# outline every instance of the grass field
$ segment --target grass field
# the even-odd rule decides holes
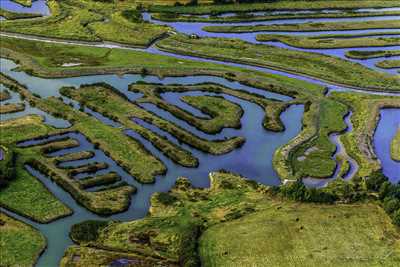
[[[382,57],[389,57],[396,56],[400,55],[400,50],[384,50],[368,51],[364,51],[352,50],[346,52],[346,57],[356,59],[368,59]]]
[[[253,44],[236,39],[216,38],[209,38],[193,39],[183,35],[177,35],[162,40],[156,44],[162,50],[182,54],[246,64],[270,68],[303,74],[336,83],[365,88],[374,88],[380,90],[400,90],[400,81],[399,79],[367,68],[359,64],[340,59],[335,57],[314,53],[291,50],[277,47],[257,44]]]
[[[0,266],[33,266],[42,252],[43,252],[46,246],[46,239],[40,232],[30,226],[11,217],[1,212],[0,213],[0,247],[1,251],[0,262]]]
[[[396,266],[400,258],[400,244],[398,231],[391,223],[389,218],[379,206],[366,204],[360,205],[337,205],[331,206],[289,203],[273,203],[270,208],[231,222],[223,223],[209,228],[202,236],[200,240],[200,255],[205,266],[323,266]]]
[[[400,127],[397,131],[397,132],[391,143],[391,156],[393,160],[400,161]]]
[[[238,33],[250,32],[273,31],[298,32],[332,31],[353,30],[381,29],[396,29],[400,28],[400,20],[380,20],[369,21],[365,21],[353,22],[317,22],[293,24],[276,24],[266,25],[244,26],[207,26],[203,28],[203,30],[211,32]]]
[[[288,261],[294,266],[371,266],[370,264],[389,266],[395,266],[400,258],[400,233],[382,209],[374,203],[346,204],[336,204],[330,205],[292,202],[270,194],[271,189],[233,174],[219,172],[210,174],[211,184],[210,189],[193,189],[187,179],[180,178],[173,189],[167,193],[157,193],[152,198],[150,214],[143,219],[130,222],[101,222],[89,221],[73,226],[70,233],[73,240],[77,245],[69,248],[60,266],[67,266],[73,262],[76,266],[107,265],[123,256],[136,262],[151,260],[156,257],[166,266],[184,265],[195,266],[201,262],[206,266],[287,266]]]
[[[371,35],[376,36],[378,33],[372,33],[368,34],[335,35],[333,34],[328,35],[306,36],[294,36],[284,35],[264,34],[260,34],[255,38],[259,41],[267,42],[268,41],[275,41],[284,43],[290,46],[302,48],[320,49],[339,48],[364,47],[376,47],[383,46],[400,45],[400,38],[396,37],[367,37]],[[386,34],[384,31],[378,34]],[[396,33],[388,33],[391,34],[398,34]]]

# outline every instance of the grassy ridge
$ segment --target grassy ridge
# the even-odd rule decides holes
[[[1,105],[0,108],[0,114],[14,113],[19,112],[25,110],[25,105],[22,103],[15,103],[17,104],[11,103],[13,104],[9,104]]]
[[[351,0],[327,1],[306,1],[303,0],[299,1],[279,1],[263,3],[250,3],[236,4],[214,5],[183,6],[150,6],[149,9],[152,12],[164,12],[184,14],[202,14],[234,12],[249,12],[254,11],[277,10],[310,10],[333,9],[347,9],[364,8],[395,7],[400,5],[395,1],[355,1]]]
[[[391,143],[391,156],[393,160],[400,161],[400,127],[397,131],[397,132]]]
[[[382,60],[384,61],[380,61],[376,63],[376,66],[382,68],[386,69],[395,68],[400,68],[400,60]]]
[[[267,42],[268,41],[274,41],[281,42],[294,47],[304,48],[319,49],[340,48],[363,47],[370,47],[389,46],[400,45],[400,37],[367,37],[369,36],[373,36],[381,34],[394,34],[398,35],[398,33],[387,33],[383,32],[381,33],[358,34],[344,35],[336,35],[332,34],[328,35],[306,36],[275,35],[273,34],[260,34],[256,36],[257,41]]]
[[[24,6],[29,7],[32,5],[32,0],[11,0],[13,1]]]
[[[183,15],[176,13],[155,13],[151,14],[152,18],[156,20],[171,22],[196,22],[219,23],[251,22],[258,21],[282,20],[289,19],[293,19],[326,18],[342,18],[365,17],[392,16],[400,15],[399,11],[366,12],[355,12],[344,10],[340,13],[332,13],[298,14],[293,13],[283,14],[275,14],[255,15],[244,13],[234,15],[226,17],[220,17],[211,15],[206,17],[199,15],[200,16],[192,15]]]
[[[266,67],[297,73],[303,74],[336,83],[365,88],[372,88],[380,90],[392,90],[396,91],[400,89],[400,79],[367,68],[359,64],[340,59],[335,57],[314,53],[290,50],[272,46],[248,43],[237,39],[213,38],[209,38],[193,39],[183,35],[175,35],[175,36],[162,40],[156,44],[162,50],[176,53],[214,59]]]
[[[396,231],[391,225],[390,220],[381,208],[373,205],[341,205],[328,207],[315,205],[287,204],[282,205],[276,204],[274,209],[270,209],[250,215],[238,220],[217,225],[210,228],[202,235],[200,242],[200,254],[205,266],[292,266],[369,266],[378,265],[394,266],[399,258],[398,249],[391,247],[390,241],[386,241],[390,234],[382,236],[382,230],[387,229],[396,236]],[[390,259],[382,260],[389,251],[395,256]],[[393,241],[398,244],[399,240],[394,237]],[[367,265],[362,259],[368,259]],[[356,242],[357,248],[353,248]]]
[[[346,57],[356,59],[367,59],[383,57],[389,57],[396,56],[400,55],[400,50],[386,50],[388,51],[383,50],[369,51],[364,51],[353,50],[345,52]]]
[[[0,264],[2,266],[33,266],[42,252],[43,252],[46,246],[46,239],[40,232],[32,227],[9,216],[1,212],[0,213],[0,247],[1,251]]]
[[[33,18],[41,17],[42,16],[41,14],[27,13],[19,13],[10,11],[0,8],[0,16],[1,16],[8,20],[22,19]]]
[[[254,32],[271,31],[303,32],[330,31],[357,30],[378,29],[396,29],[400,28],[400,20],[384,20],[380,21],[376,20],[377,21],[363,21],[341,22],[316,22],[293,24],[276,24],[266,25],[244,26],[207,26],[202,29],[209,32],[236,33]]]

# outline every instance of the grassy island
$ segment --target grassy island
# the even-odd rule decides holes
[[[397,132],[391,143],[391,156],[393,160],[400,161],[400,127],[397,131]]]

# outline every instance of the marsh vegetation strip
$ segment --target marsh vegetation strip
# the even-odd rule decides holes
[[[189,22],[212,23],[237,23],[256,22],[273,21],[293,19],[294,20],[302,19],[323,18],[323,19],[330,18],[355,18],[362,17],[364,18],[369,17],[396,16],[400,15],[400,11],[396,10],[392,11],[360,12],[353,10],[324,10],[312,12],[288,11],[270,12],[236,13],[229,13],[221,15],[194,15],[171,13],[151,13],[152,19],[171,22]]]
[[[343,35],[345,34],[337,35],[330,35],[296,36],[283,35],[265,34],[260,34],[256,36],[257,41],[268,42],[282,42],[288,45],[301,48],[321,49],[340,48],[365,47],[394,46],[400,45],[400,37],[390,37],[391,32],[388,36],[384,36],[386,37],[379,36],[379,33],[372,33],[370,34],[353,34]],[[392,33],[395,35],[400,35],[397,33]],[[383,36],[386,33],[382,32]]]
[[[270,31],[271,32],[277,31],[282,32],[307,32],[330,31],[357,30],[380,29],[396,29],[400,28],[400,20],[370,20],[372,21],[332,22],[318,22],[293,24],[276,24],[262,25],[240,26],[207,26],[203,28],[206,31],[212,32],[229,33],[237,33]]]
[[[376,65],[378,67],[387,69],[396,68],[400,68],[400,58],[399,60],[395,59],[392,60],[390,59],[386,60],[385,60],[377,62]]]
[[[284,10],[298,11],[299,10],[308,10],[335,9],[358,9],[362,8],[366,9],[398,7],[400,5],[394,1],[362,1],[364,2],[349,1],[345,0],[345,1],[294,1],[281,1],[269,3],[244,3],[239,5],[235,4],[213,5],[183,6],[151,6],[149,10],[153,12],[162,12],[184,14],[213,14],[232,12],[250,12],[261,11]]]
[[[195,39],[182,35],[177,35],[163,40],[157,43],[157,47],[170,52],[220,60],[258,66],[274,68],[295,73],[299,73],[336,83],[367,88],[380,88],[384,90],[396,90],[400,87],[400,83],[399,79],[374,71],[357,64],[333,57],[312,53],[288,50],[272,46],[260,45],[248,43],[237,39],[207,38]]]
[[[400,56],[400,50],[383,50],[367,51],[351,50],[347,52],[346,53],[346,57],[356,59],[369,59],[374,58],[387,57]]]

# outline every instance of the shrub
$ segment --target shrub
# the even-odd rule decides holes
[[[70,236],[72,240],[78,243],[82,242],[86,242],[95,241],[99,236],[101,230],[106,227],[109,223],[110,222],[104,221],[89,220],[81,223],[76,224],[71,227]]]

